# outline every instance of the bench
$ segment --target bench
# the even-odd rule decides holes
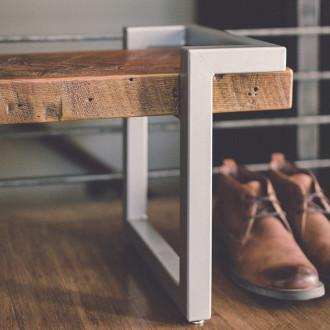
[[[124,222],[130,241],[134,244],[185,316],[190,322],[199,322],[211,317],[211,261],[212,113],[282,109],[290,108],[292,101],[292,70],[285,67],[286,57],[285,48],[263,42],[197,26],[126,28],[126,49],[120,50],[8,55],[0,55],[0,124],[39,123],[58,121],[114,118],[124,118],[125,177]],[[147,117],[160,116],[174,115],[180,120],[180,191],[181,247],[179,256],[172,248],[148,222],[146,213],[147,195]]]

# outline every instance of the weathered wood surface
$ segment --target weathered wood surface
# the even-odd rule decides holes
[[[0,55],[0,124],[110,118],[165,115],[179,115],[179,98],[180,48],[164,48],[162,49],[99,51],[8,55]],[[292,72],[289,68],[286,72],[216,75],[213,80],[214,100],[213,111],[220,112],[290,108],[292,93]]]
[[[287,68],[285,72],[255,73],[215,75],[213,87],[213,113],[227,112],[246,111],[250,110],[252,111],[272,109],[282,109],[291,108],[292,104],[292,88],[293,74],[291,69]]]
[[[323,298],[302,302],[293,302],[270,299],[252,294],[238,288],[226,276],[226,263],[222,262],[219,251],[214,251],[213,262],[212,317],[202,328],[187,324],[184,318],[134,249],[130,248],[125,240],[125,233],[122,227],[122,207],[119,201],[92,202],[83,200],[79,203],[68,202],[67,198],[65,204],[49,206],[39,202],[36,207],[21,208],[16,205],[11,209],[2,208],[0,226],[1,233],[0,248],[0,297],[0,329],[127,329],[259,329],[315,329],[322,330],[329,329],[330,296],[328,291]],[[179,199],[154,199],[148,203],[150,220],[177,251],[180,243],[179,226]]]

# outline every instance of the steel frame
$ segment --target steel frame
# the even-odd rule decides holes
[[[181,46],[180,119],[180,248],[179,256],[173,249],[149,223],[147,215],[148,161],[148,132],[147,117],[124,119],[124,166],[125,180],[124,219],[129,239],[135,246],[158,279],[189,321],[196,322],[211,318],[211,215],[212,187],[212,82],[214,74],[279,71],[284,71],[286,66],[286,48],[244,37],[231,35],[225,32],[198,26],[140,27],[125,29],[124,47],[131,49],[154,47]]]

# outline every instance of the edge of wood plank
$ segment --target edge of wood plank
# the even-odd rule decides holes
[[[129,75],[114,75],[110,76],[51,78],[0,80],[0,124],[32,123],[58,121],[97,119],[149,116],[179,115],[179,73],[165,74]],[[285,72],[252,73],[215,75],[213,81],[213,113],[227,112],[287,109],[292,106],[292,92],[293,74],[291,69],[287,68]]]
[[[280,72],[248,73],[237,74],[215,75],[213,81],[213,113],[231,112],[252,111],[287,109],[292,108],[293,73],[292,69],[286,67],[286,71]]]

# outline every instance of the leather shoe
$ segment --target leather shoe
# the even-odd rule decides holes
[[[282,204],[283,208],[287,213],[287,218],[292,228],[294,234],[298,243],[308,258],[314,265],[318,271],[321,279],[328,282],[330,279],[330,223],[329,219],[330,211],[330,206],[315,176],[309,170],[297,167],[293,162],[286,161],[284,155],[280,153],[276,153],[272,155],[270,166],[269,176],[273,184],[279,199]]]
[[[246,167],[239,166],[232,160],[225,160],[220,170],[218,189],[213,218],[215,232],[214,239],[219,240],[225,245],[229,271],[232,280],[241,287],[255,293],[270,297],[288,300],[306,300],[316,298],[324,295],[324,285],[319,281],[318,272],[306,257],[294,239],[290,226],[278,202],[270,180],[262,174],[249,171]]]

